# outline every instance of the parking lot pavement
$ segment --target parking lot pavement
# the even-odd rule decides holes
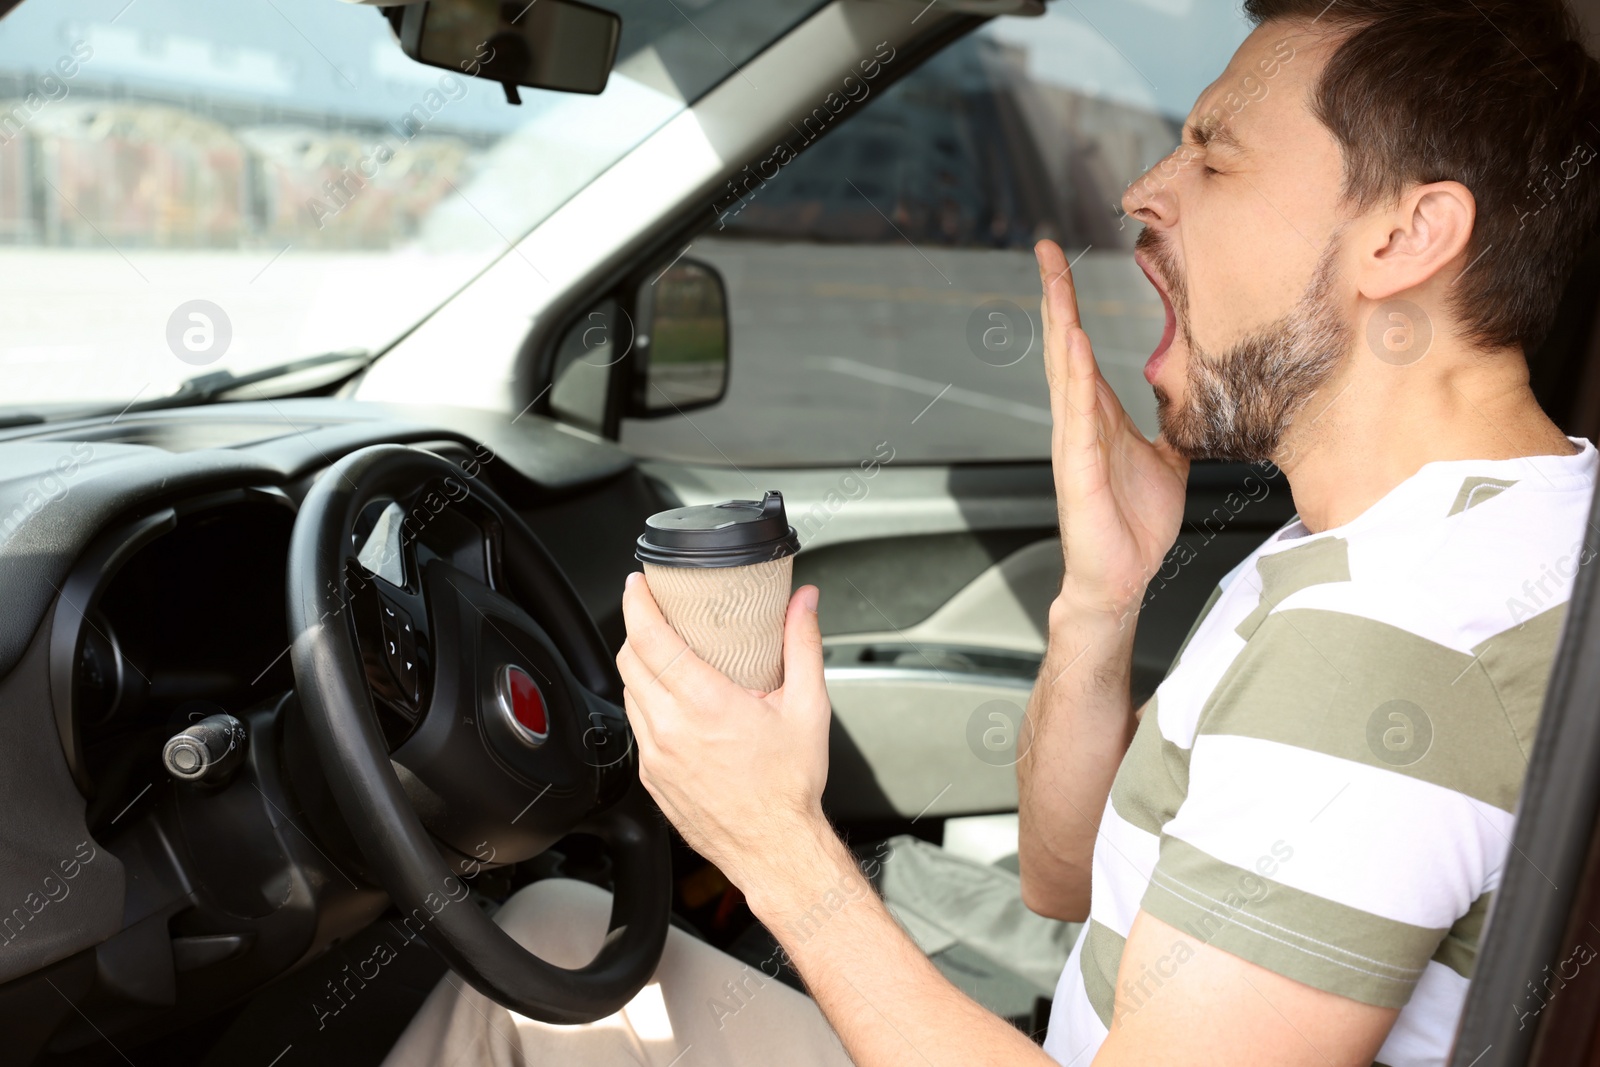
[[[1032,252],[873,246],[817,245],[702,239],[687,254],[717,267],[726,281],[731,324],[731,373],[728,396],[720,406],[688,415],[627,422],[623,442],[643,453],[705,462],[762,465],[857,462],[887,439],[907,461],[1043,458],[1048,455],[1050,416],[1038,332],[1039,280]],[[1105,375],[1146,433],[1154,431],[1154,400],[1141,371],[1163,328],[1163,306],[1127,251],[1076,250],[1075,268],[1082,317]],[[1008,322],[1024,345],[980,356],[982,330],[997,322],[987,316],[1006,302],[1021,311],[1027,322]],[[980,344],[969,343],[969,323],[979,319]]]

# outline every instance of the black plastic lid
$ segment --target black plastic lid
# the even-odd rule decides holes
[[[767,491],[761,501],[739,500],[680,508],[657,513],[646,520],[646,531],[637,540],[636,559],[657,565],[690,568],[715,568],[747,565],[782,558],[799,552],[798,536],[787,520],[781,492]]]

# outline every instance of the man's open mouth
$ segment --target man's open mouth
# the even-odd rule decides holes
[[[1143,374],[1147,381],[1153,385],[1176,333],[1176,316],[1174,308],[1163,283],[1142,254],[1136,253],[1135,262],[1146,276],[1161,298],[1165,314],[1165,321],[1163,333],[1158,344],[1144,367]]]

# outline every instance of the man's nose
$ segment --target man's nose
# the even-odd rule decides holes
[[[1122,206],[1125,214],[1149,226],[1169,226],[1176,222],[1178,202],[1176,184],[1186,166],[1193,163],[1186,146],[1180,145],[1128,186],[1122,197]]]

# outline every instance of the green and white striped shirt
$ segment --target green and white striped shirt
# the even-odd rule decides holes
[[[1223,579],[1149,704],[1113,784],[1093,857],[1091,915],[1057,986],[1046,1049],[1061,1064],[1086,1065],[1107,1036],[1116,1002],[1124,1019],[1155,998],[1193,951],[1182,944],[1138,975],[1118,975],[1125,940],[1140,908],[1197,940],[1308,985],[1371,1004],[1402,1009],[1377,1061],[1395,1067],[1445,1063],[1476,958],[1479,936],[1508,854],[1514,813],[1572,583],[1580,562],[1598,462],[1593,444],[1574,456],[1429,463],[1345,526],[1313,534],[1293,520]]]

